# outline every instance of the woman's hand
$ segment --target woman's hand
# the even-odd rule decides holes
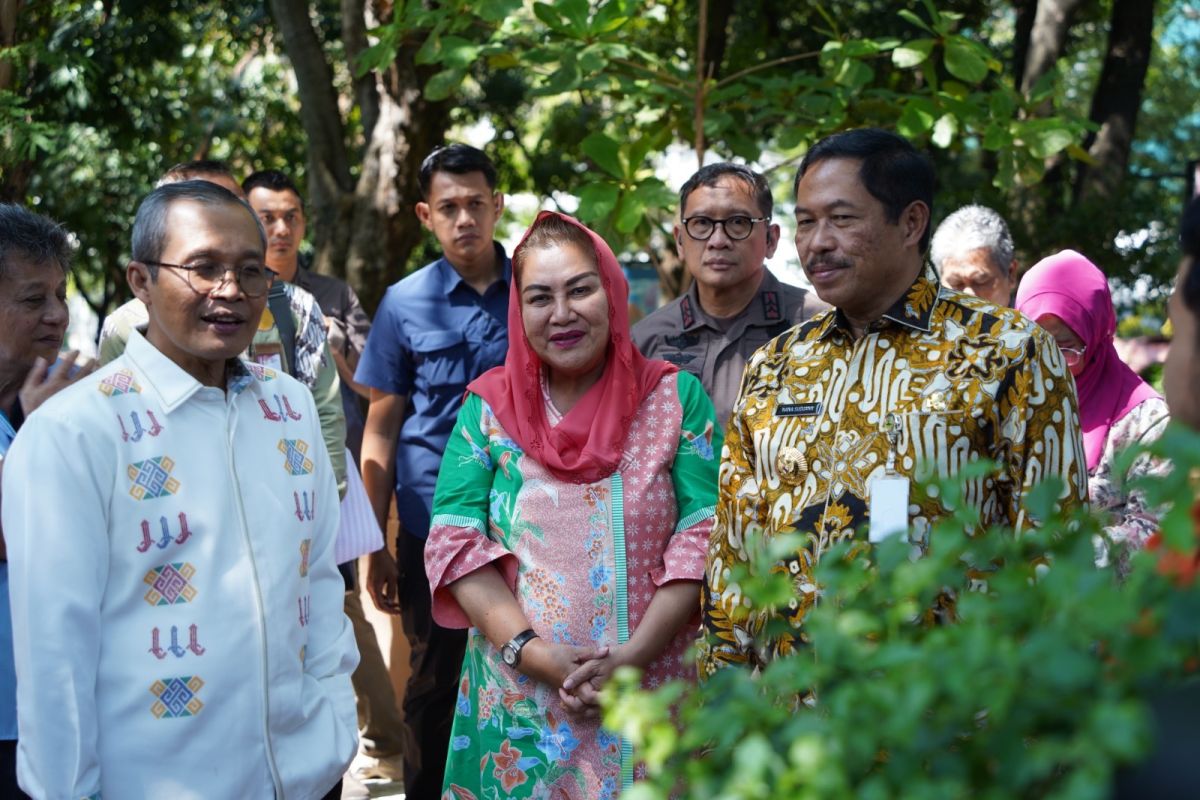
[[[549,642],[539,637],[531,640],[523,649],[521,663],[518,667],[519,671],[528,676],[555,689],[560,689],[567,677],[590,661],[606,658],[609,654],[609,647],[592,648],[581,647]]]
[[[560,699],[569,711],[587,716],[596,716],[599,712],[599,692],[619,667],[628,665],[641,666],[635,663],[627,646],[619,645],[611,649],[603,656],[587,660],[570,673],[563,681],[559,691]]]

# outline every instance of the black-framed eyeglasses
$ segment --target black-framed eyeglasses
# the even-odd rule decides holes
[[[202,295],[208,295],[225,285],[228,275],[232,274],[235,281],[247,297],[256,298],[266,294],[276,274],[263,264],[249,264],[236,267],[230,267],[220,263],[204,261],[194,264],[184,265],[150,261],[139,262],[150,266],[180,270],[184,271],[186,282],[193,291]]]
[[[719,224],[729,239],[734,240],[743,240],[750,236],[755,223],[769,221],[771,217],[751,217],[743,215],[735,215],[722,219],[715,219],[704,216],[694,216],[682,220],[685,230],[691,238],[700,241],[707,241],[715,231]]]
[[[1068,367],[1073,367],[1077,366],[1083,362],[1086,351],[1086,346],[1078,348],[1068,347],[1059,345],[1060,350]]]

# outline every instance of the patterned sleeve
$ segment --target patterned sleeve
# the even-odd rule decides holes
[[[1169,463],[1142,455],[1133,464],[1125,476],[1114,475],[1115,462],[1119,453],[1131,446],[1151,443],[1161,436],[1169,420],[1166,403],[1158,398],[1151,398],[1142,402],[1112,426],[1101,461],[1089,476],[1089,498],[1094,509],[1102,509],[1108,513],[1113,524],[1105,528],[1113,542],[1133,550],[1140,549],[1158,528],[1157,514],[1147,506],[1144,497],[1140,492],[1127,490],[1126,483],[1142,477],[1162,475],[1169,471]],[[1128,558],[1127,552],[1117,558]]]
[[[714,407],[698,380],[688,372],[680,371],[677,376],[677,388],[682,411],[680,435],[672,468],[672,477],[678,509],[678,522],[664,553],[662,567],[651,572],[651,579],[659,586],[674,580],[703,580],[705,552],[716,508],[718,454],[721,450],[723,438],[717,426]]]
[[[1000,429],[996,444],[1001,450],[997,455],[1010,490],[1006,522],[1017,531],[1038,523],[1030,514],[1025,501],[1027,494],[1049,476],[1058,476],[1065,483],[1059,501],[1060,510],[1067,511],[1087,504],[1087,473],[1074,383],[1059,349],[1048,333],[1035,324],[1023,357],[1009,370],[997,395]]]
[[[747,383],[756,373],[763,360],[765,350],[759,350],[748,362],[743,378],[742,388],[727,427],[718,476],[718,497],[716,517],[708,544],[705,579],[702,591],[702,608],[704,635],[698,650],[700,680],[715,673],[716,669],[732,664],[748,664],[751,657],[752,626],[757,618],[744,603],[737,586],[730,584],[730,567],[748,561],[746,536],[762,530],[764,519],[759,507],[753,444],[742,410],[742,399]]]
[[[515,593],[517,566],[516,556],[488,537],[489,498],[496,466],[489,451],[487,434],[481,428],[482,398],[470,392],[462,407],[443,456],[435,490],[430,531],[425,550],[425,565],[432,596],[432,616],[437,623],[448,628],[467,628],[471,622],[448,589],[449,584],[493,562]]]

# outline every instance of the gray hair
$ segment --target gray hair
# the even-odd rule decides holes
[[[187,180],[160,185],[144,198],[138,208],[132,232],[132,260],[142,262],[155,262],[159,260],[166,245],[167,233],[167,220],[170,208],[175,202],[184,201],[194,202],[208,206],[232,205],[244,208],[256,226],[264,254],[266,249],[266,235],[261,223],[249,205],[225,188],[208,181],[198,180]],[[148,264],[152,277],[156,277],[158,268]]]
[[[936,268],[940,271],[945,257],[981,248],[988,249],[994,268],[1007,272],[1014,257],[1014,247],[1012,237],[1005,221],[996,211],[984,206],[972,204],[958,209],[948,216],[939,226],[932,239],[931,258]]]
[[[0,278],[6,273],[10,258],[23,256],[26,260],[39,265],[53,263],[65,273],[69,271],[73,254],[73,249],[68,233],[59,223],[16,204],[0,204]]]

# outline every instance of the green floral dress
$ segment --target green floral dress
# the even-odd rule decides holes
[[[469,627],[469,622],[446,585],[493,562],[511,587],[535,631],[548,641],[579,646],[615,645],[626,641],[637,627],[658,586],[677,580],[700,581],[715,508],[718,459],[721,443],[712,405],[696,378],[683,372],[665,376],[643,402],[626,439],[623,458],[615,474],[593,484],[562,482],[520,450],[479,395],[469,394],[459,415],[438,479],[426,556],[435,621],[447,627]],[[497,651],[477,629],[470,630],[456,707],[443,797],[455,800],[534,797],[590,800],[615,797],[635,776],[628,746],[596,721],[568,715],[555,691],[504,665]],[[649,687],[675,677],[695,677],[685,652],[697,635],[697,625],[687,625],[647,669],[642,680]]]

